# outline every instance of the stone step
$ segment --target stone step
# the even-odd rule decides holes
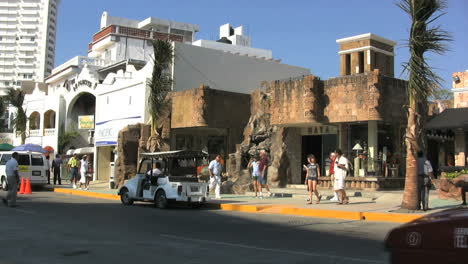
[[[285,193],[276,193],[272,192],[271,198],[293,198],[306,200],[309,196],[308,193],[297,194]],[[364,202],[371,202],[375,201],[375,198],[356,196],[352,196],[348,194],[348,198],[349,196],[353,201]],[[325,193],[320,191],[323,200],[329,200],[335,196],[331,193]],[[254,197],[256,193],[252,192],[246,192],[245,195]],[[262,194],[265,196],[266,194],[267,193]]]
[[[274,193],[285,193],[295,195],[307,195],[307,190],[304,185],[304,189],[292,188],[270,188],[271,192]],[[356,190],[347,190],[347,195],[350,196],[355,197],[359,197],[363,196],[363,195],[362,191]],[[330,189],[323,189],[319,186],[318,185],[318,189],[320,193],[333,196],[334,195],[334,191]]]

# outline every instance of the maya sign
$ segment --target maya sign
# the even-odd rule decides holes
[[[78,129],[94,129],[94,115],[88,115],[84,116],[79,116],[78,119]]]

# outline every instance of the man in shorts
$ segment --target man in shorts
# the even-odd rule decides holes
[[[252,176],[253,186],[255,194],[255,197],[262,197],[261,194],[261,185],[258,178],[260,177],[259,164],[258,157],[256,156],[254,156],[247,166],[250,168],[252,168]]]
[[[77,154],[74,154],[70,159],[68,162],[68,170],[70,174],[70,183],[74,190],[75,189],[77,188],[78,174],[78,161]]]
[[[338,205],[339,204],[347,204],[349,203],[349,199],[346,194],[345,189],[345,180],[347,173],[349,169],[348,161],[343,155],[342,151],[339,149],[335,151],[336,157],[334,164],[334,191],[338,193],[339,199]]]

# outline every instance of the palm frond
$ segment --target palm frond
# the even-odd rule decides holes
[[[149,84],[150,93],[148,98],[149,110],[152,120],[156,121],[166,110],[170,103],[168,99],[168,95],[172,88],[173,81],[169,69],[172,62],[173,54],[173,48],[171,43],[166,40],[156,40],[152,42],[154,54],[153,61],[154,65],[152,75]]]

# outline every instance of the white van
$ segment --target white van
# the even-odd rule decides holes
[[[20,178],[30,178],[31,185],[43,185],[47,184],[47,180],[46,171],[47,169],[46,164],[47,160],[44,154],[36,152],[16,151],[19,156],[18,160],[19,174]],[[11,156],[14,151],[8,151],[6,152],[0,152],[0,177],[1,185],[2,189],[7,190],[8,185],[7,181],[6,168],[5,164],[11,159]]]

